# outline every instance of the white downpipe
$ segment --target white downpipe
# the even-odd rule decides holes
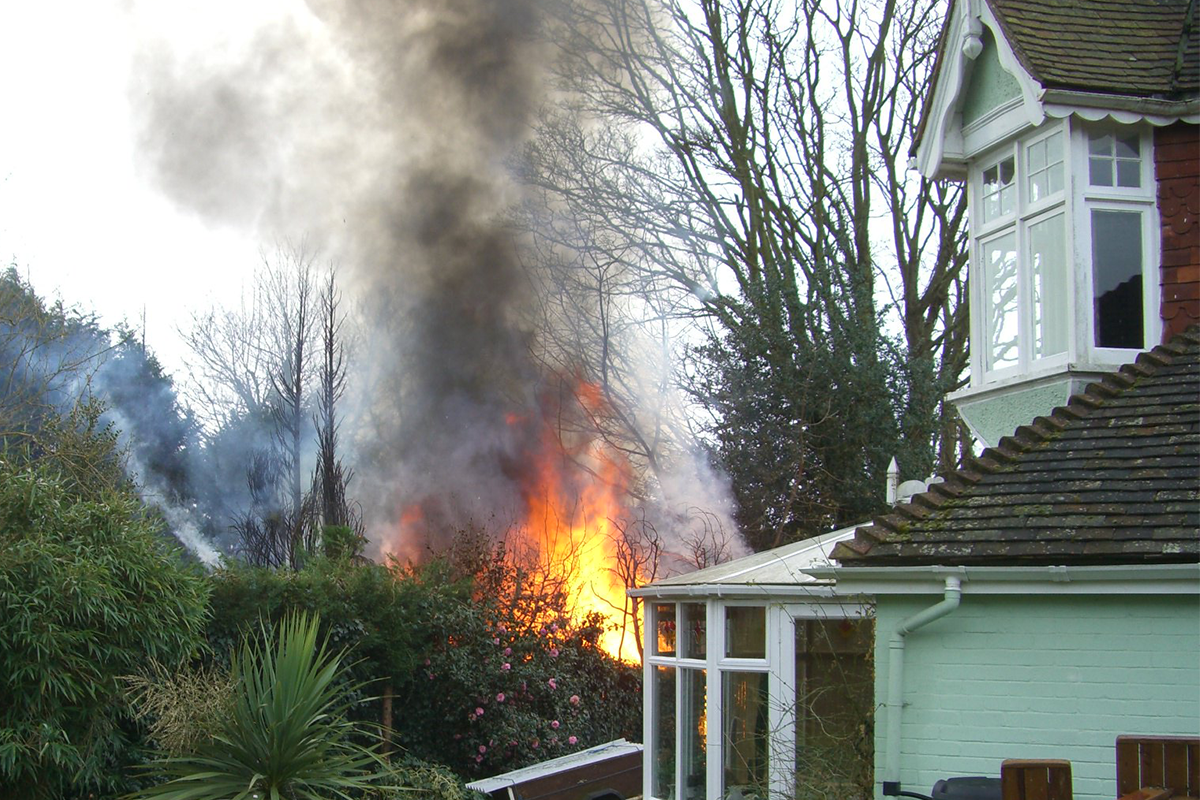
[[[905,636],[953,612],[958,608],[961,598],[961,580],[957,577],[947,577],[945,581],[944,598],[938,603],[900,622],[890,637],[889,646],[888,688],[886,704],[887,716],[885,764],[883,786],[883,795],[896,796],[900,791],[900,751],[901,720],[903,705],[903,670],[905,646]]]

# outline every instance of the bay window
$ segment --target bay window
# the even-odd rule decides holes
[[[984,161],[978,171],[976,196],[971,201],[976,220],[973,226],[975,263],[982,266],[982,297],[975,307],[984,309],[981,335],[984,374],[1004,373],[1029,368],[1031,363],[1065,355],[1067,348],[1067,299],[1068,267],[1066,256],[1065,133],[1060,125],[1006,146]]]
[[[1050,121],[1026,136],[1005,143],[976,160],[969,177],[969,202],[971,211],[973,385],[1053,372],[1070,362],[1095,365],[1128,361],[1128,350],[1150,347],[1157,328],[1157,217],[1149,131],[1130,126],[1085,123],[1072,119]]]

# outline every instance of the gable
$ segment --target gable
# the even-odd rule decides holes
[[[961,105],[961,116],[963,125],[968,126],[1008,102],[1020,98],[1021,90],[1017,78],[1003,67],[999,59],[996,41],[990,30],[985,28],[981,37],[982,49],[975,62]]]
[[[1159,127],[1181,120],[1200,123],[1200,26],[1194,0],[1054,0],[951,0],[939,43],[935,70],[911,151],[916,169],[929,178],[963,178],[967,160],[1004,138],[1041,124],[1045,118],[1077,115],[1092,121],[1110,117],[1124,124],[1143,122]],[[1007,112],[1002,120],[991,119],[1002,111]],[[964,127],[977,129],[964,138]]]

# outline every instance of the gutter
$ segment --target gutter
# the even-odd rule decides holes
[[[1078,108],[1090,108],[1121,111],[1137,114],[1188,120],[1200,113],[1200,100],[1193,98],[1173,100],[1151,97],[1144,97],[1065,89],[1047,89],[1042,92],[1040,99],[1043,103]]]
[[[958,577],[952,576],[945,579],[944,596],[940,602],[902,621],[891,635],[889,643],[889,664],[887,697],[886,701],[887,719],[885,750],[884,779],[882,783],[882,794],[890,797],[903,796],[923,798],[925,796],[902,792],[900,780],[900,750],[901,722],[903,706],[903,670],[906,636],[953,612],[959,607],[961,599],[961,581]]]
[[[1015,594],[1028,595],[1195,594],[1200,593],[1200,564],[1192,562],[1126,565],[965,566],[869,566],[808,568],[805,573],[824,581],[835,580],[838,594],[879,596],[888,595],[926,594],[941,590],[946,578],[955,577],[971,583],[972,594]]]

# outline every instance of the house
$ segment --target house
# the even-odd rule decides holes
[[[1116,798],[1114,744],[1121,734],[1200,734],[1200,329],[1193,328],[1150,352],[988,450],[973,464],[840,543],[831,554],[841,566],[817,574],[836,580],[836,591],[874,597],[877,720],[875,774],[879,796],[894,796],[903,790],[926,791],[936,780],[952,776],[997,775],[1004,758],[1058,758],[1072,761],[1076,799]]]
[[[1115,798],[1114,743],[1119,734],[1199,734],[1200,709],[1200,328],[1192,327],[1200,316],[1200,51],[1195,0],[1113,3],[1102,0],[955,0],[940,41],[939,60],[914,155],[917,168],[927,176],[965,180],[971,216],[971,385],[951,397],[974,432],[989,447],[974,463],[842,542],[830,553],[840,566],[814,573],[835,582],[839,593],[866,593],[875,599],[876,641],[876,781],[882,797],[925,788],[946,775],[997,775],[1003,758],[1060,758],[1073,762],[1075,798]]]
[[[725,575],[699,573],[646,587],[646,795],[663,800],[791,795],[804,776],[804,671],[797,664],[803,607],[816,618],[854,620],[874,609],[874,797],[927,792],[941,778],[998,774],[1004,758],[1070,759],[1076,799],[1115,798],[1114,746],[1118,734],[1200,734],[1200,326],[1200,20],[1195,0],[951,0],[939,46],[938,60],[914,150],[914,166],[929,178],[965,181],[970,213],[971,383],[949,398],[987,449],[975,460],[873,522],[825,538],[831,563],[802,567],[806,578],[741,581],[783,554],[766,553],[724,566]],[[757,625],[767,644],[751,658],[728,648]],[[685,637],[703,619],[708,649],[689,656]],[[752,721],[729,698],[757,694]],[[737,677],[746,671],[768,676],[756,682]]]

